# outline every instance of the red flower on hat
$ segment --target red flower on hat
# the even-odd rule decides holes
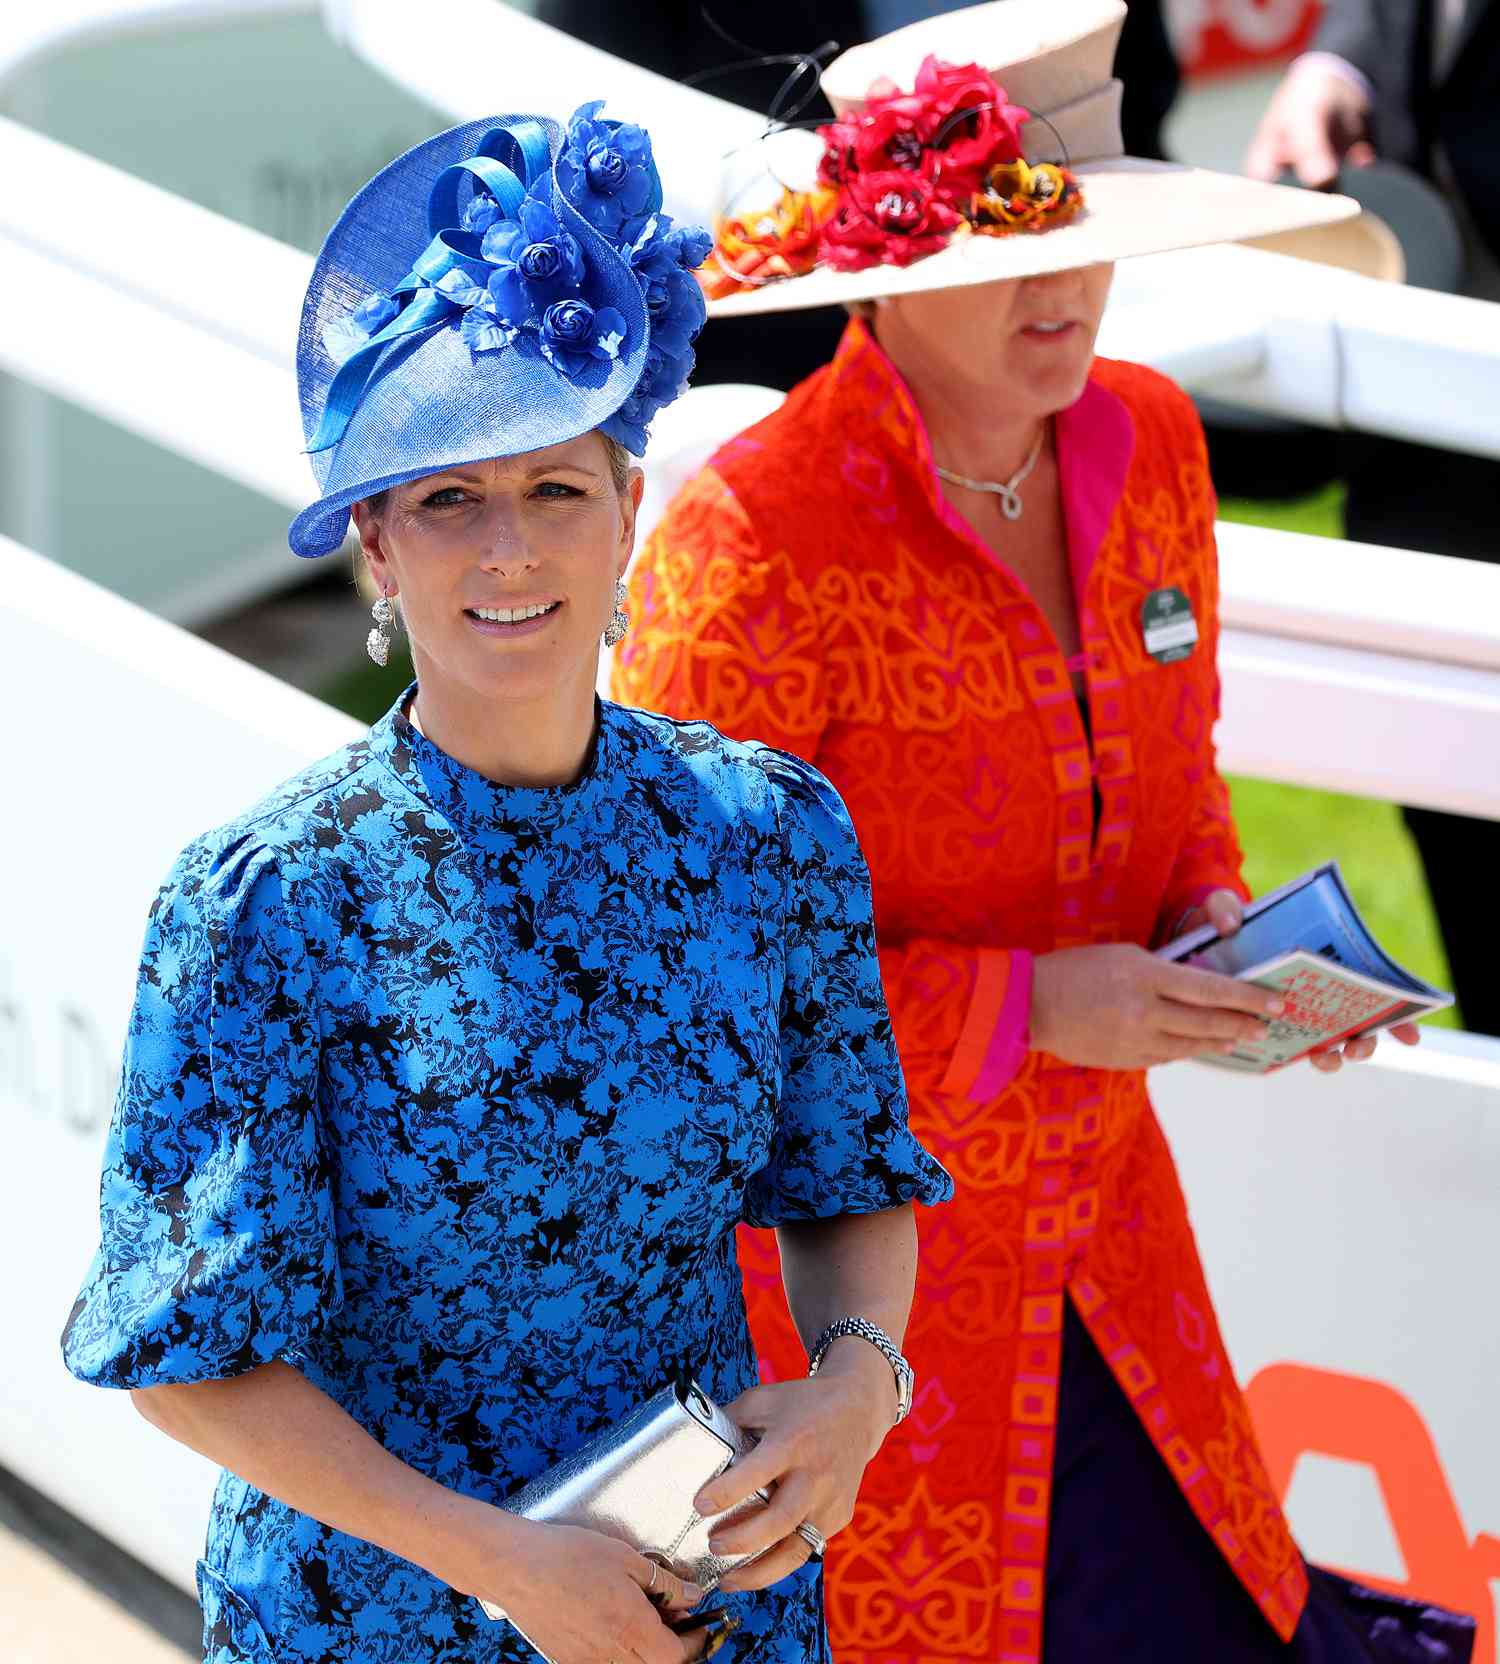
[[[834,187],[840,186],[858,171],[855,149],[859,130],[857,120],[837,120],[818,128],[818,136],[823,139],[825,147],[819,163],[818,178],[822,184]]]
[[[922,62],[911,99],[922,103],[928,143],[934,147],[941,163],[937,176],[943,195],[957,202],[978,189],[985,174],[995,164],[1014,161],[1022,156],[1021,130],[1031,113],[1010,103],[993,76],[976,65],[953,66],[930,55]]]
[[[859,174],[845,184],[837,210],[822,230],[818,255],[822,262],[840,271],[857,271],[881,264],[904,266],[945,246],[954,230],[963,223],[963,216],[942,198],[932,180],[921,173],[900,169],[890,169],[877,173]]]
[[[937,172],[937,157],[928,144],[928,124],[923,120],[921,111],[909,108],[911,100],[895,99],[873,110],[867,109],[865,118],[856,128],[853,150],[858,172],[870,174],[889,171],[921,172],[932,178]]]

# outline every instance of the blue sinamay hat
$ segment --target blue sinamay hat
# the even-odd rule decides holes
[[[648,135],[639,127],[600,119],[601,102],[580,107],[564,134],[555,122],[536,116],[502,116],[451,128],[398,157],[357,193],[334,224],[317,259],[300,318],[297,370],[304,434],[322,495],[293,521],[288,539],[295,553],[313,558],[336,550],[347,533],[350,504],[390,486],[464,463],[539,449],[599,428],[639,456],[653,415],[683,391],[694,362],[691,344],[706,316],[694,271],[712,242],[699,228],[674,227],[665,213]]]

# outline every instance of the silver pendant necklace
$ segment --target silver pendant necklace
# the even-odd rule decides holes
[[[1018,471],[1008,481],[1001,483],[970,478],[935,464],[936,472],[943,480],[966,489],[992,494],[999,498],[1002,512],[1009,521],[1017,521],[1022,517],[1023,506],[1019,490],[1034,468],[1040,456],[1045,428],[1039,431],[1030,453]]]

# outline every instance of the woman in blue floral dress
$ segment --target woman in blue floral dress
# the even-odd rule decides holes
[[[666,221],[645,135],[583,108],[566,136],[542,121],[511,117],[451,130],[397,160],[356,197],[329,236],[310,286],[298,356],[304,420],[323,495],[292,527],[299,554],[332,552],[352,517],[383,602],[399,594],[419,679],[364,739],[320,762],[182,853],[152,909],[103,1181],[101,1247],[66,1329],[66,1361],[82,1379],[132,1391],[146,1418],[224,1466],[198,1579],[211,1664],[484,1664],[535,1659],[520,1630],[557,1664],[670,1664],[702,1655],[710,1633],[669,1627],[701,1594],[603,1535],[520,1520],[495,1505],[657,1391],[683,1364],[762,1441],[702,1503],[707,1512],[769,1484],[772,1506],[723,1534],[724,1552],[769,1551],[723,1586],[738,1627],[720,1657],[750,1664],[826,1659],[816,1541],[848,1521],[861,1474],[897,1410],[891,1363],[856,1334],[837,1341],[814,1380],[757,1387],[733,1239],[740,1220],[779,1227],[788,1299],[808,1341],[847,1314],[902,1336],[914,1278],[913,1202],[946,1198],[947,1176],[912,1140],[875,957],[866,871],[841,801],[815,770],[782,753],[594,698],[597,652],[632,545],[646,423],[684,385],[702,312],[690,274],[707,243]],[[517,1627],[482,1616],[476,1594],[509,1610]],[[378,603],[370,650],[380,657],[389,620]]]

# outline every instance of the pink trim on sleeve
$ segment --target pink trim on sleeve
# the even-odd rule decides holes
[[[939,1091],[980,1101],[994,1097],[1016,1077],[1028,1052],[1033,960],[1031,953],[1021,950],[978,949],[975,984],[961,1034]]]
[[[990,1038],[983,1065],[970,1090],[970,1097],[981,1102],[992,1098],[1012,1082],[1020,1071],[1030,1046],[1029,1031],[1033,974],[1033,955],[1018,949],[1009,953],[1009,974],[1004,1003]]]

